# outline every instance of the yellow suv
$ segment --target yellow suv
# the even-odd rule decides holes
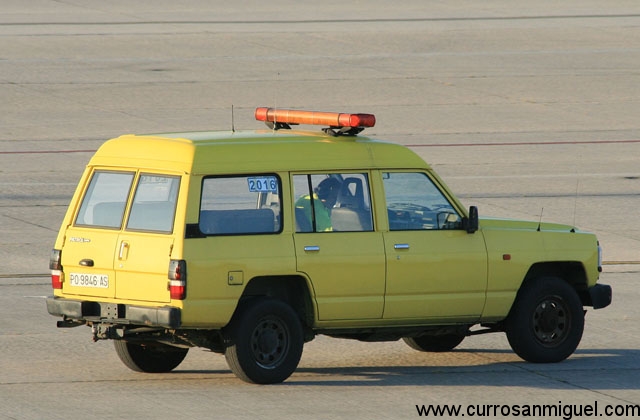
[[[118,357],[131,369],[143,372],[167,372],[177,367],[192,346],[223,353],[232,371],[243,380],[255,383],[276,383],[286,380],[298,366],[304,344],[318,334],[369,341],[402,340],[419,351],[450,351],[469,335],[503,331],[516,354],[531,362],[559,362],[573,353],[582,337],[585,305],[600,309],[611,303],[611,287],[597,283],[600,271],[600,250],[595,236],[565,225],[511,220],[481,219],[473,206],[466,210],[425,161],[403,146],[357,135],[376,121],[371,114],[344,114],[258,108],[255,117],[269,125],[269,130],[251,131],[178,133],[145,136],[127,135],[105,142],[90,160],[69,206],[50,258],[54,295],[46,300],[49,314],[62,317],[57,327],[91,326],[94,340],[113,339]],[[325,126],[316,132],[290,130],[299,123]]]

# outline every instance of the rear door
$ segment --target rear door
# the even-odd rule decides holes
[[[67,278],[63,285],[63,293],[68,294],[112,298],[116,296],[116,281],[114,265],[115,249],[124,219],[126,206],[135,175],[133,171],[94,170],[72,225],[67,228],[64,248],[62,254],[62,263]]]
[[[96,169],[92,175],[73,224],[67,229],[65,245],[62,254],[62,262],[67,279],[63,284],[63,292],[67,294],[107,298],[160,302],[169,302],[168,279],[167,275],[174,241],[173,231],[180,180],[180,176],[104,169]]]
[[[180,182],[180,176],[149,173],[141,173],[137,178],[133,198],[123,231],[118,236],[114,254],[114,266],[116,274],[117,286],[115,290],[115,298],[122,299],[159,302],[170,302],[168,286],[168,269],[174,242],[174,222]]]

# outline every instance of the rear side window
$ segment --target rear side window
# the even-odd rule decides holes
[[[75,223],[76,225],[106,228],[113,228],[118,229],[121,227],[126,203],[134,176],[134,172],[122,172],[96,171],[93,175],[81,204]]]
[[[206,235],[232,235],[277,233],[282,230],[280,180],[276,174],[229,177],[210,177],[203,180],[201,199],[199,227],[201,232]]]
[[[139,178],[127,225],[127,230],[135,230],[150,231],[168,233],[172,232],[179,187],[179,177],[150,174],[142,174]]]
[[[373,230],[372,215],[370,201],[368,177],[366,173],[333,173],[329,174],[306,174],[293,176],[295,203],[295,212],[296,232],[360,232]]]

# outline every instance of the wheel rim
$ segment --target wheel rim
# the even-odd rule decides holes
[[[278,366],[283,360],[288,352],[289,342],[289,332],[285,324],[278,318],[272,317],[268,317],[262,319],[253,331],[250,344],[253,355],[257,363],[262,367],[268,369],[272,369]]]
[[[571,318],[569,309],[564,300],[557,296],[551,296],[543,299],[537,305],[533,314],[533,328],[537,339],[544,345],[548,347],[554,347],[561,343],[566,337],[570,330]]]

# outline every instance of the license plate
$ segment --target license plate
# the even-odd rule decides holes
[[[109,276],[104,274],[95,274],[73,273],[69,273],[69,282],[70,286],[77,287],[105,288],[109,288]]]

